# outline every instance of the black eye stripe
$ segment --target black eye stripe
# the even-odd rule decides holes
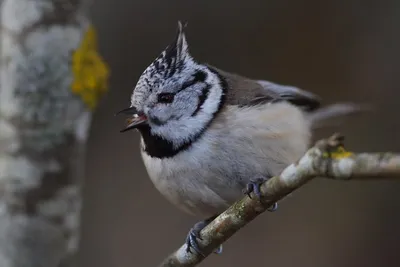
[[[207,77],[207,73],[199,70],[192,76],[194,77],[193,80],[188,81],[182,84],[180,91],[186,89],[186,88],[191,86],[199,82],[203,82],[205,81]]]
[[[207,77],[207,73],[203,71],[198,71],[192,76],[194,77],[193,80],[183,83],[180,90],[178,92],[174,93],[159,93],[157,99],[159,103],[172,103],[174,100],[175,94],[199,82],[205,82],[205,81]]]

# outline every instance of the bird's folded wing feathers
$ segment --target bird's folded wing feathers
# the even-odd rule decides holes
[[[286,101],[290,102],[295,105],[302,107],[305,111],[312,111],[320,107],[320,101],[319,97],[311,93],[293,86],[281,85],[267,81],[261,80],[254,80],[235,74],[234,74],[209,66],[215,70],[225,79],[228,84],[229,89],[227,91],[226,104],[246,106],[269,102]]]

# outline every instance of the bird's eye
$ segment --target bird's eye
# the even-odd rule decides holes
[[[174,99],[175,94],[173,93],[162,93],[158,95],[158,102],[161,103],[172,103]]]

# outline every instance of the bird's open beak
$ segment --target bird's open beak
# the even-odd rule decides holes
[[[126,122],[125,128],[119,131],[121,132],[125,132],[132,129],[135,129],[141,125],[143,125],[147,123],[147,117],[142,112],[138,112],[135,107],[131,107],[122,110],[115,114],[116,115],[122,114],[131,115],[132,117],[127,119]]]

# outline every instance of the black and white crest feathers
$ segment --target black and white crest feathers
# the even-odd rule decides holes
[[[186,57],[189,56],[188,50],[188,46],[185,35],[184,31],[184,27],[180,21],[178,23],[178,28],[176,37],[173,43],[168,46],[164,51],[157,59],[155,62],[164,62],[166,65],[165,79],[171,77],[175,72],[177,70],[181,69]],[[157,70],[157,66],[156,67]]]
[[[183,25],[179,20],[178,25],[177,33],[174,40],[145,70],[142,74],[137,83],[136,88],[135,99],[132,94],[131,104],[135,106],[148,96],[152,92],[153,88],[158,88],[162,82],[171,77],[178,72],[178,73],[182,71],[186,62],[192,60],[191,56],[190,56],[184,30],[187,24]]]

